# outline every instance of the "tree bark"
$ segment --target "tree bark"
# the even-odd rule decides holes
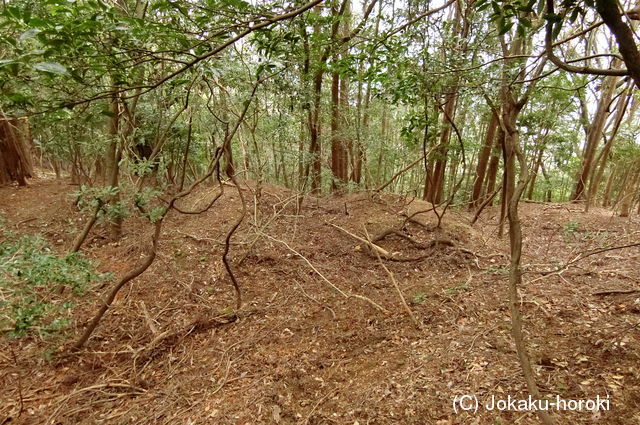
[[[598,101],[597,109],[592,122],[589,127],[587,139],[582,156],[581,168],[576,178],[576,183],[571,198],[572,201],[577,201],[585,199],[584,191],[593,169],[593,163],[596,151],[603,134],[603,130],[609,113],[609,108],[619,77],[612,77],[607,77],[603,83],[604,87],[601,91],[601,95]]]
[[[616,172],[617,170],[614,166],[609,173],[609,174],[605,188],[605,193],[604,191],[602,205],[603,207],[607,207],[610,205],[610,201],[613,187],[613,183],[616,176]]]
[[[609,29],[615,37],[621,55],[625,63],[626,67],[628,73],[634,81],[637,87],[640,88],[640,53],[635,42],[633,31],[622,19],[622,15],[618,6],[619,3],[615,0],[596,0],[596,9]]]
[[[488,166],[486,180],[486,186],[484,192],[485,196],[489,195],[495,191],[497,176],[498,168],[499,166],[502,148],[502,141],[504,137],[504,131],[499,127],[498,133],[493,146],[492,155]],[[492,205],[493,201],[491,201],[489,205]]]
[[[119,164],[122,157],[122,149],[120,145],[119,101],[117,95],[113,94],[111,99],[110,106],[111,116],[108,125],[108,134],[110,138],[110,142],[107,149],[107,156],[105,161],[107,181],[109,186],[117,189],[119,185]],[[111,221],[109,229],[111,239],[116,240],[120,238],[122,231],[122,217],[111,217]],[[121,199],[117,192],[110,202],[117,202]]]
[[[12,119],[2,115],[0,118],[0,184],[7,184],[15,181],[21,186],[27,186],[27,179],[34,176],[33,166],[30,149],[30,133],[28,130],[28,122],[26,118],[22,119]]]
[[[619,196],[620,210],[620,217],[629,217],[634,198],[637,188],[638,181],[640,178],[640,171],[638,168],[638,161],[634,161],[629,168],[633,169],[629,171],[630,175],[628,180],[625,185],[621,188]]]
[[[587,212],[597,194],[610,154],[613,145],[616,139],[616,136],[620,126],[629,102],[632,96],[631,87],[628,87],[626,91],[621,96],[616,106],[616,110],[614,120],[614,126],[604,146],[595,162],[594,169],[589,182],[589,187],[586,201],[585,210]]]
[[[491,112],[491,117],[486,131],[483,145],[479,154],[478,160],[476,168],[470,205],[470,208],[475,208],[481,201],[484,194],[482,190],[491,152],[495,142],[496,130],[498,126],[498,118],[495,113]]]
[[[527,193],[526,196],[527,199],[532,200],[535,187],[536,180],[540,167],[542,164],[542,159],[544,151],[544,147],[540,147],[538,153],[537,157],[534,162],[534,166],[532,171]]]

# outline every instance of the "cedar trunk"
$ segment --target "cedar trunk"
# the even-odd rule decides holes
[[[30,148],[31,142],[28,122],[25,118],[17,119],[2,117],[0,120],[0,184],[8,184],[15,181],[21,186],[27,185],[27,178],[31,178],[34,174]]]

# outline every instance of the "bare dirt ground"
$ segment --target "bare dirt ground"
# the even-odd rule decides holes
[[[157,260],[146,273],[125,287],[82,353],[63,360],[46,361],[43,354],[53,343],[33,337],[16,340],[0,336],[0,423],[38,424],[538,424],[535,415],[522,411],[453,412],[453,397],[475,393],[481,402],[493,396],[525,398],[527,394],[510,334],[507,298],[507,238],[497,238],[497,208],[489,209],[473,227],[469,226],[470,213],[449,211],[439,231],[432,211],[414,216],[421,224],[405,223],[403,232],[424,247],[392,234],[378,244],[400,259],[423,257],[413,261],[385,261],[421,326],[418,330],[403,309],[393,285],[381,265],[364,244],[335,227],[332,223],[364,238],[364,225],[372,237],[390,229],[401,230],[406,214],[430,207],[421,201],[389,195],[354,194],[307,200],[298,212],[288,190],[266,185],[257,204],[253,186],[242,187],[251,212],[233,240],[232,257],[245,304],[234,322],[224,321],[234,303],[234,293],[220,260],[226,233],[239,213],[239,196],[231,186],[210,212],[196,216],[172,215],[165,226]],[[558,273],[542,274],[576,258],[579,253],[611,245],[623,245],[640,240],[638,217],[620,218],[601,208],[584,213],[579,205],[527,203],[521,206],[525,238],[525,283],[520,289],[528,344],[542,393],[567,399],[610,398],[611,411],[553,412],[558,424],[640,424],[639,328],[640,292],[603,294],[599,291],[639,289],[638,248],[607,251],[584,258]],[[0,215],[6,228],[17,232],[43,234],[60,253],[69,248],[84,219],[68,196],[76,187],[43,178],[24,188],[0,187]],[[122,241],[109,242],[105,228],[95,228],[83,250],[89,258],[99,261],[99,269],[121,275],[136,264],[148,245],[150,226],[137,218],[126,221]],[[69,335],[77,337],[109,286],[90,291]],[[212,195],[214,188],[191,197],[183,207],[203,205]],[[449,243],[432,246],[435,239],[446,239]],[[62,347],[72,339],[54,342]]]

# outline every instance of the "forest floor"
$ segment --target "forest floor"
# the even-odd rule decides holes
[[[481,405],[492,398],[526,398],[527,393],[512,341],[507,297],[508,237],[497,238],[498,207],[488,209],[474,226],[470,226],[471,213],[449,210],[439,231],[432,211],[413,216],[420,223],[404,223],[406,215],[431,207],[425,202],[393,195],[353,194],[306,199],[302,209],[296,212],[293,194],[281,187],[264,185],[258,203],[254,185],[243,184],[242,191],[249,204],[249,215],[234,238],[231,255],[245,304],[234,322],[224,321],[235,302],[233,290],[220,259],[225,236],[240,212],[238,192],[231,186],[209,212],[199,215],[170,215],[166,222],[157,259],[148,271],[125,287],[82,352],[63,360],[47,361],[43,355],[53,342],[33,337],[18,339],[0,336],[0,423],[42,424],[531,424],[539,422],[533,413],[489,411]],[[580,205],[524,203],[520,206],[524,233],[524,283],[520,290],[527,341],[542,393],[567,399],[610,398],[610,411],[553,412],[558,424],[640,424],[640,292],[604,294],[600,291],[640,289],[639,248],[612,250],[589,256],[558,273],[543,274],[592,249],[635,242],[640,238],[639,217],[621,218],[602,208],[585,213]],[[0,213],[5,228],[21,233],[43,234],[60,253],[68,250],[85,217],[76,210],[69,194],[78,188],[50,179],[36,179],[27,188],[0,187]],[[108,241],[105,227],[95,228],[83,250],[88,257],[99,262],[99,269],[120,276],[134,266],[147,249],[151,226],[136,218],[124,223],[124,237],[117,243]],[[401,230],[423,246],[392,234],[378,243],[398,259],[423,258],[410,261],[386,261],[420,326],[416,327],[403,308],[393,284],[378,260],[364,244],[331,224],[364,238],[364,225],[372,237],[388,230]],[[78,335],[109,286],[91,290],[70,334]],[[467,394],[476,394],[481,404],[478,412],[453,412],[453,398]],[[181,204],[183,208],[202,206],[216,191],[212,188],[198,192]],[[436,238],[450,241],[431,246]],[[73,338],[55,344],[67,345]]]

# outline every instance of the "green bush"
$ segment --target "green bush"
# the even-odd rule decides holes
[[[49,249],[47,241],[40,237],[27,235],[17,238],[5,234],[0,244],[0,329],[17,337],[35,333],[46,334],[64,330],[70,323],[75,302],[88,290],[91,285],[105,280],[109,275],[96,273],[94,264],[79,253],[75,253],[64,256],[57,255]]]

